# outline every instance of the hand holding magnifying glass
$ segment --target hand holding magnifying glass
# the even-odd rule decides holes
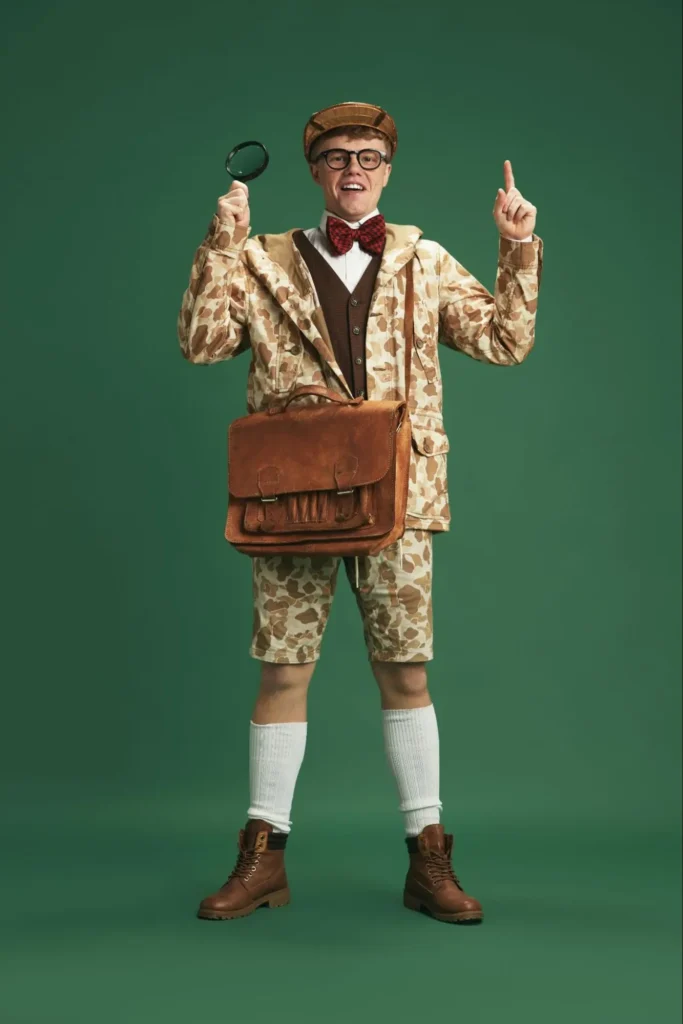
[[[232,219],[237,227],[248,227],[250,222],[249,199],[249,190],[246,182],[259,176],[267,167],[269,160],[268,152],[262,143],[255,141],[247,141],[239,144],[232,149],[226,158],[225,165],[226,170],[234,180],[230,190],[218,200],[218,216],[221,221],[228,222]]]

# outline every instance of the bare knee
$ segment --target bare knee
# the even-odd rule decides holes
[[[315,668],[315,663],[293,664],[279,664],[264,662],[262,663],[260,687],[262,695],[273,696],[306,692]]]
[[[379,687],[384,708],[400,708],[424,706],[432,702],[427,685],[427,672],[425,663],[405,663],[373,662],[372,666],[374,675]]]

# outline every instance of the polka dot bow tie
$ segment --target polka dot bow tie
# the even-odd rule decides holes
[[[364,251],[378,255],[382,253],[385,245],[386,231],[384,218],[382,214],[378,214],[365,222],[357,229],[353,229],[343,220],[328,216],[326,226],[327,235],[331,248],[336,255],[342,255],[349,251],[356,240]]]

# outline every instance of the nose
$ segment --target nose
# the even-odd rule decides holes
[[[349,162],[344,170],[348,170],[352,166],[352,162],[355,161],[357,165],[358,169],[362,169],[358,158],[357,154],[353,153],[349,153]]]

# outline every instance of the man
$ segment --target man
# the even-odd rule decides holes
[[[237,182],[218,200],[217,211],[196,254],[177,324],[183,356],[205,366],[249,350],[248,412],[262,411],[301,384],[320,384],[346,395],[376,400],[401,399],[404,385],[404,275],[398,272],[412,258],[414,281],[414,342],[409,407],[413,442],[405,535],[402,540],[373,557],[343,560],[361,613],[370,663],[380,691],[385,748],[397,784],[409,857],[403,904],[445,922],[480,922],[482,905],[464,891],[451,864],[453,838],[440,822],[438,729],[424,665],[432,658],[432,533],[450,528],[445,461],[449,443],[443,428],[438,342],[482,361],[511,366],[522,362],[533,346],[543,241],[533,233],[537,211],[515,187],[510,161],[504,161],[504,189],[498,189],[492,214],[500,233],[497,274],[493,296],[438,243],[423,239],[419,227],[386,224],[379,210],[380,196],[390,177],[398,137],[393,119],[377,105],[344,102],[314,113],[304,128],[304,151],[313,180],[323,190],[324,210],[319,227],[249,238],[248,186]],[[261,685],[250,725],[250,801],[245,828],[240,830],[237,862],[226,884],[200,904],[199,917],[226,920],[247,915],[260,905],[279,906],[290,901],[284,859],[295,785],[304,754],[307,728],[306,701],[342,559],[329,557],[276,556],[253,558],[254,626],[251,654],[262,662]]]

